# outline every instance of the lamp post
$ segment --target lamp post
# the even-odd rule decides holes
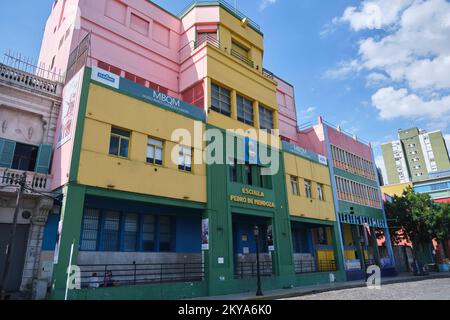
[[[263,294],[261,288],[261,280],[260,269],[259,250],[259,230],[258,226],[255,226],[254,229],[254,233],[256,245],[256,250],[257,270],[257,289],[256,296],[263,296]]]

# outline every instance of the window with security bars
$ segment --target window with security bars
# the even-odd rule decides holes
[[[267,108],[261,105],[259,107],[259,115],[260,129],[264,130],[269,131],[274,129],[273,112]]]
[[[317,192],[318,198],[320,201],[324,201],[325,200],[324,197],[324,188],[322,184],[317,184]]]
[[[101,245],[103,251],[119,251],[119,242],[120,220],[120,213],[113,211],[106,211],[104,214],[103,228],[102,233],[103,237],[102,242],[102,247]]]
[[[146,252],[150,252],[155,251],[155,216],[151,215],[144,215],[143,217],[142,234],[142,250]]]
[[[211,83],[211,109],[222,114],[229,116],[231,115],[231,96],[230,91],[213,83],[212,85]]]
[[[131,213],[127,213],[124,217],[124,225],[123,230],[124,236],[123,243],[124,251],[134,252],[137,251],[137,246],[138,224],[138,220],[139,216],[136,214]]]
[[[158,165],[162,165],[163,163],[163,141],[151,138],[148,139],[147,148],[147,163],[155,164]]]
[[[86,209],[84,213],[82,226],[81,243],[80,249],[86,251],[97,251],[97,243],[99,231],[100,219],[100,211],[93,209]]]
[[[247,99],[239,95],[237,97],[237,116],[238,120],[242,122],[251,126],[255,125],[254,124],[253,102],[253,101]]]
[[[160,234],[159,243],[159,251],[162,252],[170,252],[171,250],[171,217],[165,216],[160,216],[159,219],[159,236]]]

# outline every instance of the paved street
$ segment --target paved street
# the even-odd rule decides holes
[[[365,287],[363,288],[358,288],[334,291],[286,299],[284,300],[450,300],[450,278],[443,279],[438,279],[421,281],[382,285],[381,290],[370,290]]]

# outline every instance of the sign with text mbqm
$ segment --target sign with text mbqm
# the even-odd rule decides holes
[[[124,78],[122,78],[110,72],[104,70],[93,66],[92,71],[91,79],[97,82],[115,89],[130,96],[153,104],[163,108],[201,121],[205,121],[205,114],[203,109],[189,104],[181,100],[151,89]]]

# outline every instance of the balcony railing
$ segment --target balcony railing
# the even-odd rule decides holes
[[[240,60],[252,68],[254,68],[254,62],[250,59],[241,54],[237,51],[233,49],[231,49],[231,55],[236,58]]]
[[[26,172],[26,186],[28,190],[33,190],[37,192],[51,192],[51,176],[46,174],[42,174],[33,172]],[[1,191],[16,191],[19,186],[19,183],[24,171],[20,170],[16,170],[4,168],[0,168],[0,183]],[[27,192],[32,193],[32,191]]]
[[[81,286],[85,288],[91,288],[115,286],[125,286],[158,283],[183,282],[196,282],[204,280],[204,263],[162,263],[140,264],[134,263],[132,264],[101,264],[79,265],[81,272]]]
[[[325,272],[336,271],[337,269],[335,260],[321,260],[317,262],[313,260],[305,260],[307,261],[297,260],[299,261],[294,261],[295,272],[298,273],[306,273]]]
[[[35,75],[30,73],[25,72],[7,65],[0,63],[0,80],[7,83],[17,85],[23,88],[39,92],[48,95],[59,96],[61,92],[62,88],[60,84]]]
[[[235,267],[235,278],[256,277],[257,275],[257,264],[256,260],[251,262],[237,262],[236,266]],[[269,276],[273,275],[273,272],[272,261],[260,261],[260,275],[263,276]]]
[[[275,75],[271,72],[268,70],[264,68],[262,70],[263,75],[268,78],[272,80],[276,79],[275,78]]]
[[[185,15],[192,7],[198,4],[209,4],[207,3],[217,4],[221,6],[235,16],[240,20],[243,20],[245,17],[248,21],[248,25],[256,31],[261,33],[260,29],[260,27],[256,22],[251,19],[247,17],[233,6],[227,2],[223,0],[196,0],[191,3],[187,6],[180,12],[178,16],[181,17]]]

